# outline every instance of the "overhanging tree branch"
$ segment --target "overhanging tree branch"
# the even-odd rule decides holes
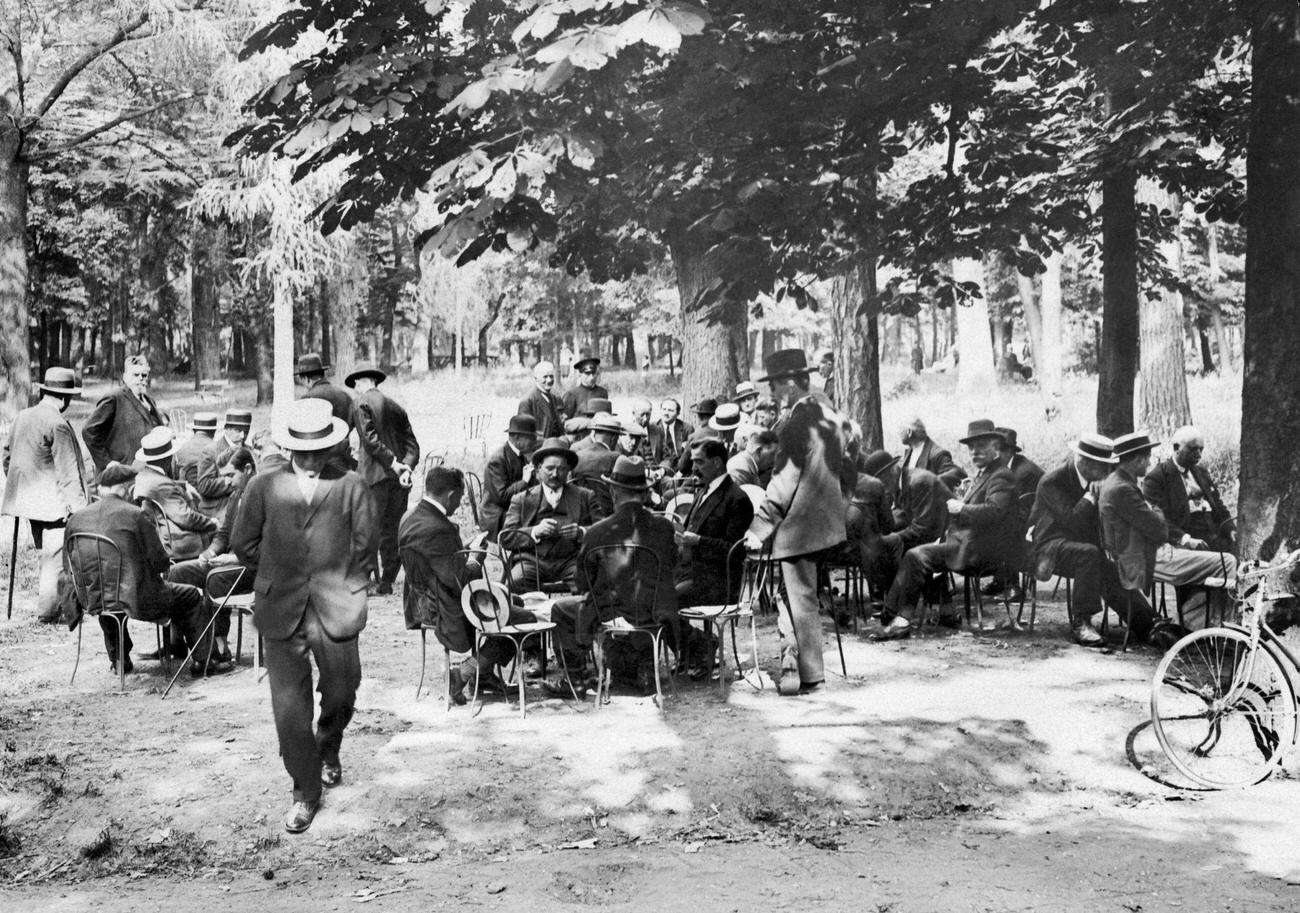
[[[27,158],[31,162],[47,159],[62,153],[126,122],[133,121],[180,102],[194,98],[196,93],[185,93],[144,109],[126,113],[87,130],[55,148],[48,149]]]
[[[38,118],[43,117],[61,96],[71,82],[92,63],[112,48],[121,44],[146,25],[150,18],[149,11],[141,13],[135,18],[121,25],[101,43],[93,46],[71,64],[59,77],[41,102],[36,113]]]

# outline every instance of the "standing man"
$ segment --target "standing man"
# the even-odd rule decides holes
[[[375,503],[379,533],[376,595],[390,595],[400,566],[398,551],[398,527],[407,509],[414,471],[419,463],[420,449],[405,409],[378,389],[388,375],[375,365],[363,365],[347,376],[344,384],[360,393],[356,403],[357,428],[360,441],[360,475],[369,487]]]
[[[191,427],[192,435],[180,445],[174,457],[174,465],[177,478],[198,490],[199,466],[203,451],[213,440],[217,430],[219,416],[212,412],[199,412],[194,415]]]
[[[73,399],[80,396],[81,389],[71,368],[49,367],[42,383],[35,385],[40,394],[37,404],[21,411],[14,418],[4,449],[3,463],[6,479],[0,514],[28,520],[34,544],[41,554],[38,582],[37,608],[39,621],[58,621],[57,581],[61,563],[59,557],[67,517],[88,504],[86,468],[79,442],[70,424],[63,416]]]
[[[219,464],[226,455],[245,444],[251,427],[252,415],[250,409],[226,409],[222,433],[209,442],[200,455],[195,487],[201,497],[200,510],[214,517],[221,515],[225,508],[235,485],[233,477],[219,472]]]
[[[579,385],[566,391],[561,400],[561,407],[567,418],[579,415],[590,398],[595,397],[608,399],[609,395],[606,388],[597,383],[601,361],[598,357],[584,357],[574,364],[574,370],[579,376]]]
[[[534,389],[520,401],[516,410],[517,414],[530,416],[536,421],[538,438],[560,437],[564,430],[564,420],[566,416],[559,398],[551,392],[555,384],[556,372],[553,363],[541,360],[533,369]]]
[[[360,476],[327,463],[329,451],[348,436],[347,423],[331,413],[328,402],[313,399],[298,400],[290,408],[285,427],[276,432],[277,441],[290,455],[289,466],[256,475],[248,485],[233,532],[232,547],[239,560],[255,572],[254,620],[263,639],[280,753],[293,782],[293,803],[285,819],[286,830],[297,834],[309,828],[319,807],[322,787],[331,788],[341,782],[340,746],[345,728],[352,717],[361,674],[357,639],[366,622],[366,592],[378,539],[374,502]],[[311,659],[319,669],[320,715],[314,734]]]
[[[495,540],[499,534],[504,516],[514,495],[526,489],[534,476],[530,456],[537,445],[536,422],[530,415],[515,415],[509,421],[506,443],[488,459],[484,474],[483,503],[480,512],[481,525],[489,534],[490,539]]]
[[[822,394],[810,391],[810,369],[802,348],[775,351],[765,362],[766,376],[758,380],[771,383],[772,396],[791,405],[780,430],[776,466],[765,497],[746,536],[747,548],[756,551],[770,543],[771,557],[782,562],[785,611],[777,611],[782,644],[782,658],[778,692],[786,696],[818,688],[824,680],[817,566],[822,554],[846,540],[845,518],[848,500],[855,486],[856,468],[850,448],[851,430]]]
[[[123,387],[101,398],[83,428],[82,437],[92,457],[97,472],[101,472],[112,461],[130,464],[145,434],[154,427],[167,424],[148,392],[150,367],[144,356],[134,355],[127,358],[122,377]]]
[[[333,416],[344,422],[350,431],[356,427],[355,406],[351,396],[343,389],[327,381],[325,376],[326,366],[318,353],[308,353],[299,357],[295,370],[295,376],[307,387],[301,398],[315,398],[324,400],[329,403]]]

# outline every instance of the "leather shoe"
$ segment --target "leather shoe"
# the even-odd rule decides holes
[[[134,665],[132,660],[128,653],[123,663],[126,675],[134,672]],[[117,674],[118,670],[117,661],[110,661],[110,669],[113,674]]]
[[[1086,620],[1073,625],[1072,630],[1073,639],[1081,646],[1090,647],[1099,647],[1105,645],[1105,640],[1099,632]]]
[[[815,682],[801,682],[799,690],[799,694],[803,695],[806,694],[813,693],[821,689],[824,683],[823,681],[819,681]]]
[[[206,676],[215,676],[232,672],[235,668],[235,663],[228,661],[219,661],[215,658],[206,664],[198,660],[191,662],[191,677],[200,678]]]
[[[295,834],[304,832],[309,828],[320,806],[319,800],[313,802],[295,801],[286,816],[285,823],[286,831]]]
[[[464,693],[465,689],[465,677],[459,668],[453,667],[450,671],[449,676],[448,697],[451,703],[457,706],[462,706],[467,703],[467,699]]]
[[[321,769],[321,782],[323,787],[328,788],[334,788],[340,784],[342,777],[342,772],[341,763],[336,761],[332,763],[328,762],[322,762]]]
[[[908,620],[900,616],[896,616],[873,639],[877,641],[886,641],[907,638],[911,636],[913,626]]]

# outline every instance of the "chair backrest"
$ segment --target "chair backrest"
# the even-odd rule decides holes
[[[210,569],[205,579],[204,587],[207,598],[216,604],[227,598],[236,595],[241,591],[245,593],[252,592],[253,580],[248,568],[243,565],[229,565]]]
[[[661,579],[661,566],[658,555],[649,547],[628,543],[619,543],[595,547],[585,552],[583,558],[583,569],[589,593],[602,619],[608,620],[611,614],[621,615],[635,624],[653,624]]]
[[[160,503],[152,498],[139,498],[141,504],[158,530],[165,550],[170,558],[174,558],[174,539],[177,532],[170,518]]]
[[[767,577],[772,573],[771,548],[770,543],[765,545],[756,557],[753,574],[744,574],[744,538],[732,546],[728,554],[728,571],[730,575],[733,560],[738,550],[742,553],[739,555],[742,575],[735,600],[737,604],[744,605],[755,603],[766,588]],[[730,593],[731,580],[729,576],[728,583]]]
[[[73,533],[65,538],[63,549],[64,567],[72,583],[77,601],[87,613],[94,615],[104,612],[128,612],[122,597],[123,562],[120,550],[110,537],[95,533]]]
[[[173,407],[169,413],[169,424],[172,430],[177,434],[188,434],[190,430],[190,422],[188,413],[185,409],[178,407]]]
[[[470,440],[479,440],[484,438],[491,416],[488,412],[470,415],[465,417],[464,422],[465,436]]]
[[[480,477],[472,471],[464,471],[464,478],[465,482],[464,499],[461,505],[468,510],[473,528],[477,530],[481,528],[480,509],[483,487]]]

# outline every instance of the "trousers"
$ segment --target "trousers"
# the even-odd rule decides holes
[[[1054,567],[1055,574],[1072,578],[1071,616],[1069,620],[1072,625],[1086,621],[1101,610],[1103,597],[1108,605],[1119,607],[1121,603],[1122,593],[1117,572],[1113,564],[1104,560],[1099,546],[1085,542],[1067,541],[1060,544]]]
[[[322,763],[338,763],[343,734],[354,713],[356,692],[361,680],[358,637],[336,642],[325,632],[310,601],[299,625],[289,637],[283,640],[262,639],[265,661],[269,676],[273,713],[282,761],[292,780],[294,801],[316,802],[322,791],[320,771]],[[312,662],[313,658],[319,673],[317,687],[320,697],[319,719],[313,733]]]
[[[817,585],[818,577],[818,566],[815,556],[804,556],[799,558],[782,560],[782,588],[784,607],[778,606],[778,630],[781,636],[783,664],[788,656],[796,661],[802,683],[811,685],[824,682],[823,644]]]
[[[192,648],[198,643],[201,635],[211,617],[206,610],[203,591],[193,586],[168,582],[163,584],[165,591],[162,604],[151,604],[146,620],[150,621],[168,619],[174,631],[180,633],[186,647]],[[118,655],[117,624],[110,618],[102,615],[99,620],[107,652],[111,661],[116,662]],[[128,630],[124,627],[126,652],[129,653],[133,646]],[[197,650],[194,655],[200,655],[204,650]]]
[[[404,487],[395,479],[386,479],[369,487],[375,503],[379,529],[378,560],[375,565],[378,570],[380,581],[391,585],[396,579],[400,565],[398,551],[398,537],[400,522],[408,507],[410,490]]]

